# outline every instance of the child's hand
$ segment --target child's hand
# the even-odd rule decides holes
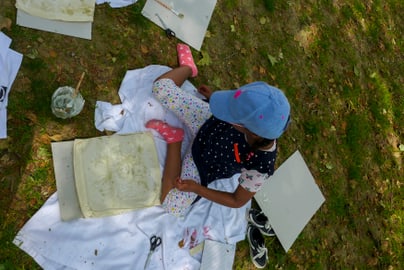
[[[203,96],[209,100],[211,95],[212,95],[213,91],[207,86],[206,85],[202,85],[198,88],[198,92],[203,95]]]
[[[187,179],[181,179],[179,177],[175,183],[175,186],[178,190],[182,191],[191,192],[195,192],[199,185],[195,180]]]

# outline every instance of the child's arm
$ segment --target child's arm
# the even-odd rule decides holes
[[[175,184],[176,188],[182,191],[194,192],[200,196],[212,201],[229,207],[236,208],[241,207],[247,203],[255,194],[254,192],[249,192],[239,185],[233,193],[221,191],[210,189],[199,184],[192,180],[184,180],[178,179]]]
[[[209,100],[213,92],[209,87],[205,85],[201,85],[198,89],[198,92],[204,96],[207,100]]]

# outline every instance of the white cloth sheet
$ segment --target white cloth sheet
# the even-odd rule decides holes
[[[4,33],[0,32],[0,139],[3,139],[7,137],[7,113],[8,97],[13,83],[15,79],[21,64],[23,56],[19,53],[9,48],[12,40],[7,36]]]
[[[159,206],[152,207],[119,215],[101,218],[78,219],[66,222],[61,221],[57,193],[49,198],[38,212],[27,222],[14,239],[14,243],[31,256],[45,269],[65,270],[78,269],[82,270],[89,269],[143,269],[150,246],[149,239],[153,234],[162,237],[162,245],[153,253],[148,269],[165,269],[169,270],[182,269],[192,270],[200,268],[201,254],[191,256],[188,249],[207,239],[233,244],[245,238],[246,225],[245,212],[251,203],[237,209],[233,209],[202,199],[195,204],[184,218],[177,218],[167,213]],[[144,130],[144,123],[151,118],[160,118],[169,122],[179,124],[179,120],[172,114],[164,110],[158,102],[152,97],[151,90],[153,80],[170,68],[163,66],[149,66],[143,69],[128,71],[121,85],[119,92],[122,104],[114,105],[103,102],[97,104],[96,115],[96,127],[102,130],[117,126],[117,133],[124,133],[140,131]],[[238,174],[231,178],[216,181],[209,186],[212,188],[228,191],[233,191],[238,185]],[[156,144],[159,154],[160,165],[163,166],[166,144],[156,135]],[[194,87],[187,81],[183,87],[195,92]],[[189,138],[183,143],[189,144]]]

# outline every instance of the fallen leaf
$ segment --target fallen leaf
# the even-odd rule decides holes
[[[233,22],[236,26],[238,24],[238,20],[236,15],[234,15],[233,18]]]
[[[199,60],[197,64],[200,66],[207,66],[211,64],[211,59],[208,53],[204,51],[201,51],[202,57],[203,58]]]
[[[44,144],[48,144],[50,143],[50,139],[49,135],[45,134],[44,134],[40,136],[39,141],[40,143]]]
[[[326,168],[329,170],[331,170],[335,167],[330,163],[326,163]]]
[[[354,73],[358,78],[360,76],[360,72],[357,66],[354,66]]]
[[[277,62],[278,64],[278,60],[273,56],[269,54],[267,56],[272,66],[274,66]]]
[[[222,81],[221,83],[221,78],[219,77],[214,77],[212,81],[214,86],[219,87],[217,88],[222,88],[221,85]]]
[[[0,30],[2,30],[4,28],[8,29],[6,30],[11,30],[11,27],[12,23],[11,19],[7,18],[8,17],[4,17],[0,15]]]
[[[265,17],[261,17],[260,20],[260,24],[263,25],[266,23],[266,18]]]
[[[38,122],[37,116],[32,112],[28,111],[30,112],[26,112],[25,115],[33,124],[37,124]]]
[[[147,54],[149,51],[148,47],[142,44],[140,47],[141,47],[141,51],[143,54]]]
[[[31,52],[27,53],[26,56],[31,59],[35,59],[37,58],[39,54],[37,50],[36,49],[32,49]]]
[[[315,41],[318,37],[318,28],[317,26],[313,24],[314,25],[307,26],[296,34],[294,37],[294,40],[298,41],[299,45],[306,51],[309,50],[310,47]]]
[[[341,128],[343,131],[344,133],[345,131],[347,126],[347,122],[343,121],[341,124]]]
[[[56,58],[57,57],[57,53],[53,50],[52,49],[49,53],[49,56],[53,58]]]
[[[55,141],[56,142],[61,141],[63,140],[63,136],[59,134],[54,134],[56,135],[50,136],[51,141]]]
[[[230,25],[231,31],[231,32],[235,32],[236,30],[235,31],[235,26],[234,25]]]

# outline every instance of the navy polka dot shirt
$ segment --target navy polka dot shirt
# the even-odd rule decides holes
[[[235,173],[240,173],[242,168],[249,170],[255,170],[261,173],[271,175],[273,174],[277,151],[256,151],[254,154],[245,139],[244,134],[238,131],[230,124],[220,120],[212,116],[203,125],[200,129],[192,145],[192,151],[193,157],[201,178],[201,185],[206,186],[213,181],[218,179],[231,178]]]

